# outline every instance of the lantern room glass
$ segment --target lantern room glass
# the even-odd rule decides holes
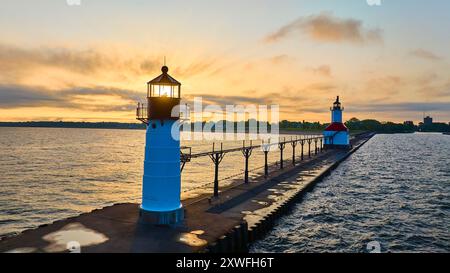
[[[180,87],[179,85],[161,84],[148,84],[147,95],[147,97],[165,97],[176,98],[180,98]]]
[[[148,84],[147,87],[147,97],[151,98],[152,97],[161,97],[176,98],[180,98],[180,87],[179,85],[159,84]]]

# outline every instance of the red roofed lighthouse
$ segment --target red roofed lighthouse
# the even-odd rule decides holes
[[[333,105],[334,106],[330,109],[332,113],[332,123],[324,130],[323,135],[325,139],[325,144],[323,145],[327,148],[347,148],[350,146],[349,139],[349,131],[347,127],[342,123],[342,111],[345,109],[341,105],[338,95],[337,98]]]

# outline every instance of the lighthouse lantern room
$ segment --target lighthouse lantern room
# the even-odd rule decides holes
[[[143,180],[142,195],[142,201],[140,213],[140,220],[146,222],[161,225],[169,225],[181,223],[184,217],[184,213],[180,199],[181,186],[180,153],[179,107],[181,94],[181,84],[169,75],[167,66],[163,66],[161,70],[162,74],[147,83],[147,106],[141,103],[138,104],[137,111],[137,119],[147,124]]]
[[[347,127],[343,124],[342,119],[342,113],[344,109],[341,104],[339,100],[339,95],[333,105],[330,109],[332,114],[332,120],[330,125],[324,130],[323,135],[325,140],[324,145],[327,148],[347,148],[350,146],[349,139],[349,131]]]

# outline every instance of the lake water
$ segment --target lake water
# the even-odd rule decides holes
[[[142,181],[145,130],[72,129],[50,128],[0,128],[0,236],[15,233],[44,224],[116,203],[131,202],[140,202]],[[182,198],[194,197],[201,193],[212,192],[214,175],[212,161],[207,157],[201,157],[186,164],[182,174]],[[243,178],[244,158],[240,152],[227,154],[220,166],[219,178],[221,187]],[[264,161],[263,152],[256,150],[252,154],[249,166],[251,177],[262,175]],[[212,149],[212,141],[182,141],[182,145],[191,146],[193,153],[208,151]],[[242,142],[226,141],[223,149],[242,146]],[[274,164],[278,158],[279,152],[269,153],[269,163]],[[291,148],[287,147],[284,158],[289,159],[292,155]],[[288,138],[292,136],[282,136]]]
[[[450,252],[450,136],[438,134],[399,134],[397,135],[377,135],[337,168],[332,174],[321,182],[310,192],[306,194],[303,201],[295,206],[290,214],[280,219],[274,229],[262,240],[252,246],[251,252],[368,252],[367,245],[371,245],[383,252]]]
[[[293,210],[291,214],[279,220],[275,229],[264,239],[252,247],[252,252],[364,252],[368,242],[375,241],[379,243],[382,251],[450,251],[450,137],[438,134],[394,135],[377,135],[337,168],[332,175],[320,183]],[[116,203],[125,202],[140,202],[145,130],[61,129],[57,128],[0,128],[0,236],[13,233]],[[195,159],[186,165],[182,175],[182,197],[185,198],[212,191],[213,167],[208,157]],[[226,155],[220,166],[220,184],[225,185],[243,177],[244,157],[238,152]],[[256,149],[250,162],[251,176],[262,175],[263,153]],[[183,141],[182,145],[192,146],[194,152],[211,150],[211,142],[201,141]],[[279,151],[269,153],[270,163],[278,161]],[[240,146],[243,142],[226,142],[225,148]],[[285,149],[285,158],[291,160],[291,147]]]

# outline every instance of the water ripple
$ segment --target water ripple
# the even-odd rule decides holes
[[[252,245],[251,252],[366,252],[367,242],[378,241],[383,252],[450,252],[450,181],[447,176],[450,171],[450,160],[448,153],[450,146],[450,137],[438,134],[399,134],[397,135],[377,135],[346,161],[328,177],[307,194],[301,203],[294,208],[291,214],[280,219],[276,227],[264,239]]]

